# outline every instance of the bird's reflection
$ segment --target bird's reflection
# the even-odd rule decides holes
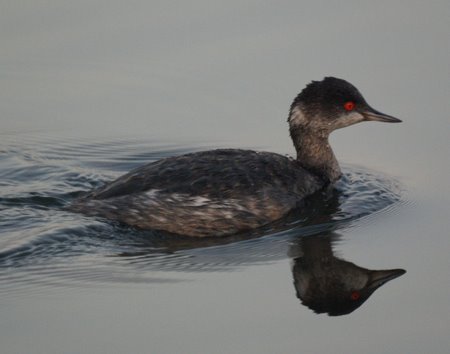
[[[324,234],[300,238],[296,239],[289,252],[294,255],[292,267],[293,278],[297,296],[303,304],[317,313],[326,313],[332,316],[336,316],[348,314],[358,308],[380,287],[387,282],[404,274],[406,271],[402,269],[372,270],[361,267],[350,262],[336,257],[333,252],[333,244],[340,236],[335,233]]]
[[[335,256],[333,252],[333,245],[341,236],[333,230],[339,229],[343,222],[348,222],[355,216],[360,216],[360,208],[356,205],[354,210],[343,212],[341,200],[345,200],[345,196],[335,188],[317,194],[306,200],[306,204],[297,212],[267,227],[243,234],[222,238],[208,238],[202,239],[165,236],[159,237],[142,237],[137,233],[136,243],[128,251],[123,251],[116,255],[133,261],[135,265],[155,267],[160,270],[209,271],[229,269],[234,267],[283,259],[288,255],[293,261],[292,272],[297,296],[303,304],[317,313],[326,313],[332,316],[349,314],[359,307],[383,284],[406,273],[404,269],[370,270]],[[132,238],[126,237],[127,243]]]

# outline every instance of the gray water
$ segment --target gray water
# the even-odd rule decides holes
[[[449,263],[450,240],[448,226],[450,194],[449,63],[450,4],[444,1],[344,2],[179,2],[63,2],[28,1],[0,3],[0,353],[14,353],[448,353],[450,348]],[[292,99],[309,81],[328,75],[344,78],[356,85],[374,108],[403,119],[403,124],[364,123],[335,132],[330,140],[345,173],[332,196],[318,196],[310,210],[281,224],[238,237],[211,241],[177,239],[67,212],[63,208],[81,192],[96,187],[139,165],[169,156],[216,147],[240,147],[294,154],[285,119]],[[304,265],[321,260],[314,255],[330,251],[338,264],[353,264],[364,269],[405,269],[406,273],[380,287],[368,299],[348,313],[329,317],[303,299],[300,279],[309,274]]]

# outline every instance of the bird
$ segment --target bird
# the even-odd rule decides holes
[[[294,99],[290,107],[288,118],[290,136],[296,151],[296,158],[274,153],[241,149],[219,149],[183,154],[162,159],[137,168],[111,182],[89,192],[72,202],[68,209],[86,215],[108,219],[140,229],[149,229],[177,235],[192,237],[220,237],[232,235],[261,227],[282,218],[304,204],[305,198],[335,183],[341,177],[341,170],[329,142],[329,135],[335,130],[365,121],[397,123],[402,120],[372,109],[355,86],[345,80],[333,77],[326,77],[320,81],[312,81]]]

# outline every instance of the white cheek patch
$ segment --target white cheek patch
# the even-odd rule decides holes
[[[357,112],[350,112],[352,113],[347,113],[343,115],[336,120],[334,125],[334,129],[337,129],[349,126],[360,122],[364,120],[364,116],[361,114]]]
[[[301,109],[298,107],[294,107],[291,112],[290,116],[289,117],[289,122],[291,126],[300,126],[304,125],[308,123],[308,121]]]

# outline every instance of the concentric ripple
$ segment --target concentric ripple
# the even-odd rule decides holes
[[[338,229],[393,206],[401,199],[401,189],[398,182],[379,173],[355,166],[343,165],[344,176],[332,191],[323,192],[311,198],[306,209],[268,227],[241,235],[219,239],[201,240],[168,237],[154,232],[138,230],[68,212],[62,208],[82,192],[98,186],[137,166],[169,156],[210,148],[206,145],[171,145],[134,139],[102,141],[63,140],[32,136],[23,136],[14,139],[2,136],[0,147],[0,277],[0,292],[8,292],[11,287],[29,289],[38,284],[49,286],[87,286],[92,282],[163,282],[184,279],[179,272],[230,270],[250,264],[265,263],[287,257],[289,245],[293,238]]]

